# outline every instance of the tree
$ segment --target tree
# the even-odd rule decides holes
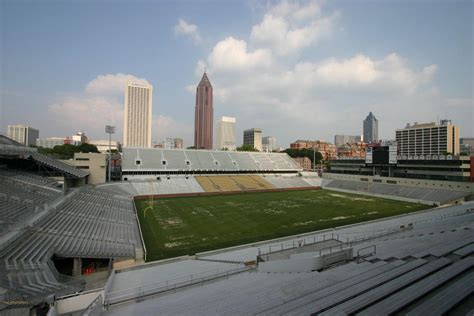
[[[251,145],[243,145],[241,146],[236,148],[237,151],[255,152],[256,152],[259,150],[257,149]]]
[[[69,144],[65,144],[63,145],[58,145],[51,149],[49,148],[38,147],[38,152],[44,154],[52,155],[59,159],[70,159],[74,157],[74,153],[100,153],[95,145],[87,144],[82,144],[78,146],[73,145]]]
[[[77,151],[75,152],[88,153],[99,153],[99,152],[96,146],[94,145],[84,143],[82,144],[75,147],[77,147]]]
[[[283,151],[286,152],[290,157],[295,158],[302,157],[306,157],[310,159],[313,165],[316,164],[320,164],[323,158],[321,153],[317,151],[314,154],[313,149],[309,149],[303,148],[305,149],[298,149],[290,148]],[[312,160],[315,158],[315,161]]]

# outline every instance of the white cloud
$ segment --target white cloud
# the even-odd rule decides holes
[[[201,37],[199,33],[198,26],[194,24],[191,24],[182,19],[179,19],[177,24],[175,25],[174,30],[175,34],[178,35],[182,35],[189,36],[194,42],[198,44],[202,41]]]
[[[120,141],[122,140],[123,126],[123,102],[125,87],[128,82],[133,82],[145,84],[149,84],[147,80],[128,74],[122,74],[111,74],[99,75],[94,79],[87,83],[83,93],[76,95],[69,95],[61,97],[48,107],[48,111],[58,124],[58,129],[73,131],[84,131],[91,139],[105,137],[104,129],[105,125],[115,125],[117,134],[113,137]],[[184,124],[177,122],[172,118],[167,116],[160,115],[153,118],[153,124],[152,129],[154,141],[158,140],[160,141],[166,137],[178,137],[184,133],[188,133],[188,126]]]
[[[327,37],[332,33],[337,21],[340,17],[340,13],[336,12],[328,16],[320,16],[321,12],[321,8],[317,3],[313,1],[303,5],[298,2],[281,1],[282,2],[270,8],[263,18],[261,23],[253,26],[250,37],[252,43],[257,46],[262,47],[268,47],[272,49],[280,56],[284,56],[296,53],[302,49],[310,46],[318,42],[323,38]]]
[[[96,78],[91,81],[86,85],[85,92],[88,94],[110,95],[123,94],[127,83],[132,82],[142,84],[150,84],[146,79],[140,78],[134,76],[129,74],[124,74],[118,73],[116,74],[112,74],[100,75]]]
[[[163,141],[167,138],[184,138],[184,145],[187,147],[192,146],[191,140],[193,133],[193,129],[192,125],[177,121],[171,117],[163,115],[159,115],[154,117],[152,122],[154,137],[159,142]]]
[[[238,71],[262,68],[267,68],[272,65],[272,55],[270,51],[266,49],[257,49],[251,52],[247,48],[247,44],[245,41],[236,39],[232,37],[228,37],[215,45],[208,59],[211,68],[216,71]]]

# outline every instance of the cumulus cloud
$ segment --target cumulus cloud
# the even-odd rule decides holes
[[[125,88],[127,83],[131,82],[143,84],[149,84],[148,80],[129,74],[110,74],[100,75],[86,84],[84,91],[76,95],[67,95],[58,99],[48,107],[48,111],[58,124],[58,129],[73,131],[83,131],[90,137],[94,139],[99,139],[105,137],[104,129],[105,125],[115,125],[117,134],[114,137],[121,142],[123,130],[123,101]],[[165,137],[175,137],[188,130],[187,126],[176,121],[170,117],[160,115],[153,118],[152,132],[154,141],[160,140]]]
[[[253,44],[260,47],[267,47],[272,48],[279,56],[284,56],[296,53],[302,49],[310,46],[318,42],[323,38],[328,37],[332,32],[340,16],[340,12],[335,12],[328,16],[321,16],[321,9],[319,5],[313,1],[303,5],[298,2],[281,1],[282,2],[270,8],[263,18],[262,22],[252,27],[250,39]]]
[[[236,39],[232,37],[228,37],[215,45],[208,59],[211,68],[216,71],[238,71],[262,68],[267,68],[272,65],[272,55],[270,51],[266,49],[257,49],[253,51],[249,51],[247,48],[247,44],[245,41]]]
[[[91,81],[86,85],[85,92],[88,94],[94,94],[105,95],[103,94],[112,95],[123,94],[125,87],[127,83],[132,82],[142,84],[150,84],[147,80],[143,78],[139,78],[135,76],[128,74],[116,73],[118,74],[112,74],[100,75],[96,78]]]
[[[184,138],[185,143],[185,147],[192,146],[191,142],[191,135],[193,135],[193,128],[191,125],[180,122],[171,117],[163,115],[158,115],[153,118],[152,124],[154,131],[154,135],[159,142],[163,141],[167,138],[174,138],[179,137]],[[189,136],[185,138],[183,135]]]
[[[175,25],[174,30],[174,31],[176,35],[180,35],[189,36],[195,43],[199,43],[202,41],[201,37],[199,33],[198,26],[194,24],[191,24],[182,19],[179,19],[177,24]]]

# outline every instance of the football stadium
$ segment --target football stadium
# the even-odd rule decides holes
[[[33,148],[24,147],[5,137],[0,137],[0,296],[0,313],[6,315],[168,315],[246,314],[272,315],[279,314],[317,315],[454,314],[466,314],[474,308],[474,203],[470,202],[474,189],[471,183],[447,185],[429,180],[398,183],[368,181],[343,175],[318,175],[312,172],[305,172],[285,153],[241,152],[202,150],[123,148],[121,181],[94,185],[88,184],[89,172],[39,153]]]

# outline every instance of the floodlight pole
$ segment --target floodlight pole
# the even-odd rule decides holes
[[[115,126],[106,125],[105,130],[105,132],[109,134],[109,152],[108,171],[108,180],[110,183],[111,179],[111,160],[112,156],[111,149],[111,135],[115,133]]]

